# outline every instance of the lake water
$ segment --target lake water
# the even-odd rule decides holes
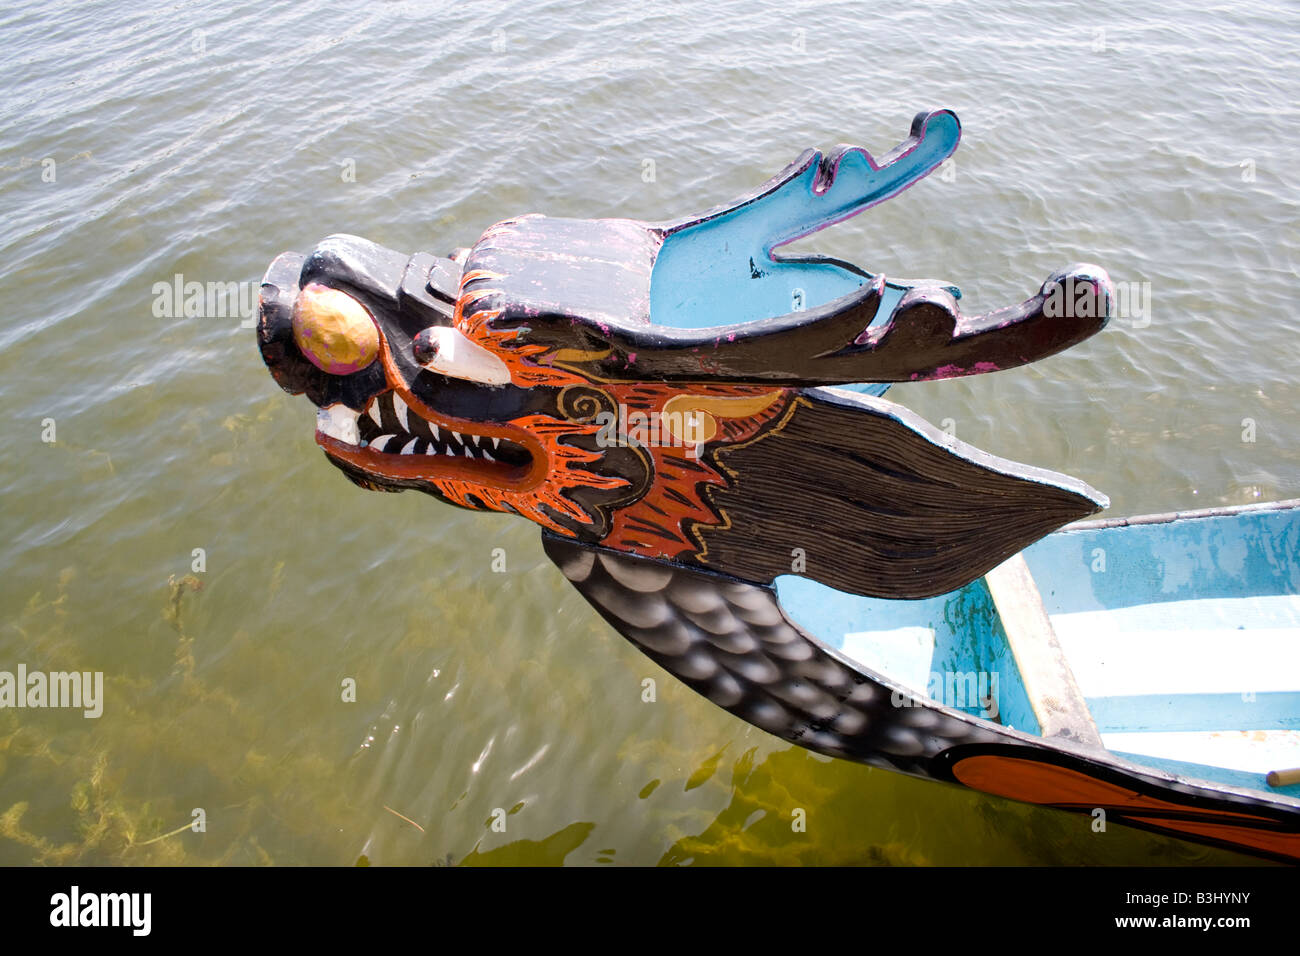
[[[534,525],[450,509],[423,495],[363,493],[327,464],[314,444],[312,407],[275,387],[240,316],[172,314],[154,288],[175,280],[255,284],[274,255],[346,230],[402,250],[446,253],[512,214],[663,219],[711,206],[759,184],[808,146],[865,145],[879,156],[904,138],[916,110],[950,106],[964,122],[955,164],[888,203],[799,245],[897,276],[939,276],[963,287],[968,312],[1020,301],[1061,265],[1097,261],[1131,297],[1124,314],[1088,343],[1031,367],[963,380],[896,387],[889,396],[991,453],[1078,476],[1110,496],[1114,516],[1300,496],[1300,343],[1294,300],[1300,267],[1300,19],[1293,4],[1162,3],[1157,14],[1117,2],[1013,2],[992,13],[963,3],[490,3],[470,4],[44,3],[0,11],[0,258],[6,314],[0,325],[3,466],[0,470],[0,669],[103,670],[104,714],[0,710],[0,863],[503,863],[1219,863],[1243,858],[1069,815],[813,756],[742,724],[675,682],[604,625],[544,557]],[[642,702],[643,678],[658,679],[657,701]],[[207,831],[180,831],[200,807]],[[492,549],[505,549],[506,572],[491,572]],[[793,809],[806,810],[807,832],[791,831]]]

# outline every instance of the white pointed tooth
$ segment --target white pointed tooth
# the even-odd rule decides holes
[[[435,423],[430,422],[429,424],[434,438],[436,440],[440,440],[440,435],[439,428]]]
[[[459,443],[463,444],[467,444],[464,439],[459,432],[453,430],[452,434]]]
[[[358,414],[340,402],[325,408],[317,410],[317,428],[321,433],[346,444],[357,445],[359,441]]]
[[[483,437],[476,434],[470,436],[475,447],[480,447],[481,437]]]
[[[436,455],[437,453],[435,446],[433,444],[429,444],[426,448],[425,453],[427,455]]]
[[[370,418],[376,426],[382,426],[378,397],[371,404],[368,410],[368,414]]]
[[[395,393],[393,397],[394,407],[394,411],[403,431],[410,433],[410,428],[408,422],[408,407],[399,395]]]
[[[499,449],[499,445],[500,441],[499,437],[492,436],[492,440],[494,449]]]
[[[413,451],[414,447],[419,440],[418,438],[412,438],[401,450],[400,454],[409,454]]]
[[[464,449],[464,453],[465,457],[475,458],[475,457],[467,445]]]
[[[495,462],[495,460],[487,450],[483,449],[482,451],[483,457],[489,461]]]
[[[394,436],[390,434],[391,435],[382,435],[373,440],[370,445],[371,448],[376,451],[384,451],[388,443]]]

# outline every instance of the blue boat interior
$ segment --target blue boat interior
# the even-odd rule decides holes
[[[1050,535],[1022,553],[1058,646],[1105,749],[1140,765],[1214,783],[1300,798],[1300,784],[1270,788],[1266,773],[1300,767],[1300,501],[1170,519],[1085,522]],[[1017,652],[985,578],[940,597],[917,601],[888,601],[845,594],[798,576],[783,576],[775,585],[787,613],[804,629],[859,664],[943,705],[1031,734],[1043,734]]]

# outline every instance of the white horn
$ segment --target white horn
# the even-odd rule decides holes
[[[414,344],[415,358],[423,367],[447,376],[492,385],[504,385],[511,381],[509,369],[499,357],[476,343],[455,328],[435,325],[420,332]]]

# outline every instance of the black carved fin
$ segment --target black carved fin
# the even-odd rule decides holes
[[[703,367],[714,381],[820,385],[945,379],[1023,366],[1062,351],[1099,332],[1109,321],[1113,299],[1112,283],[1103,269],[1083,263],[1051,275],[1034,295],[1014,306],[974,315],[963,314],[949,286],[934,282],[909,288],[883,322],[875,316],[883,298],[884,279],[877,275],[854,292],[807,311],[742,324],[690,330],[669,329],[652,325],[612,326],[601,330],[614,351],[585,370],[598,377],[687,381],[698,379]]]
[[[710,489],[709,500],[724,521],[717,527],[699,526],[696,533],[702,547],[699,564],[749,581],[769,582],[781,574],[799,573],[846,592],[886,598],[924,598],[959,588],[1053,530],[1106,507],[1107,499],[1084,483],[1067,476],[998,458],[945,434],[911,412],[887,400],[835,389],[813,389],[803,392],[783,418],[756,440],[717,450],[717,461],[730,479],[728,487]]]

